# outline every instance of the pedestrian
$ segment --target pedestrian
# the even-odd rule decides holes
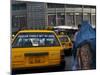
[[[81,24],[78,24],[78,30],[75,32],[74,37],[73,43],[72,54],[72,70],[76,70],[77,60],[75,57],[76,55],[76,49],[75,51],[76,47],[75,49],[75,43],[77,35],[80,30],[81,26]]]
[[[74,49],[75,49],[75,45],[76,37],[79,31],[80,31],[81,25],[82,24],[78,24],[78,30],[75,32],[74,37],[73,47],[72,51],[73,50],[72,53],[75,58],[75,53],[76,55],[75,51],[76,52]]]
[[[79,29],[80,31],[81,25],[82,24],[78,24],[78,30],[75,32],[74,37],[74,42],[76,40],[76,36],[77,36]]]
[[[83,21],[81,25],[79,30],[78,31],[75,35],[74,44],[72,52],[73,57],[72,60],[72,70],[85,69],[95,69],[96,67],[96,34],[94,30],[90,24],[86,21]]]

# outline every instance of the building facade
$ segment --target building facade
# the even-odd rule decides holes
[[[12,18],[12,32],[15,32],[21,29],[44,29],[49,26],[70,26],[75,27],[79,24],[84,20],[90,21],[88,22],[94,27],[96,27],[96,6],[85,5],[81,5],[65,4],[50,3],[38,2],[33,2],[17,1],[12,1],[12,12],[11,10],[12,14],[11,12]]]

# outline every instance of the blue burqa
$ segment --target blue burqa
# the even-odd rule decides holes
[[[81,46],[86,43],[89,43],[91,47],[91,51],[93,54],[93,61],[92,62],[93,68],[96,68],[96,33],[94,29],[92,27],[88,22],[89,21],[83,21],[81,25],[81,27],[76,36],[75,43],[74,41],[74,46],[72,52],[75,60],[76,58],[77,60],[76,56],[77,48]],[[78,64],[76,60],[74,64],[74,60],[73,62],[75,67],[76,64]],[[77,70],[77,67],[76,68]]]

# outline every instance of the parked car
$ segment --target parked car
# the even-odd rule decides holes
[[[72,42],[68,35],[58,35],[59,38],[61,42],[65,55],[67,55],[71,54],[71,50],[73,45],[72,46]]]
[[[59,39],[58,38],[55,32],[48,30],[21,30],[23,31],[19,31],[14,38],[13,42],[12,43],[12,68],[13,70],[16,69],[29,68],[42,67],[57,66],[64,67],[65,62],[64,59],[64,54],[62,49],[63,49]]]

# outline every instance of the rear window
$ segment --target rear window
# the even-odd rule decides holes
[[[69,42],[68,37],[64,36],[62,36],[58,38],[61,40],[59,41],[64,42],[68,42],[68,40]]]
[[[16,38],[12,44],[12,47],[43,47],[46,46],[44,47],[49,46],[60,46],[59,42],[55,35],[52,33],[20,33]]]

